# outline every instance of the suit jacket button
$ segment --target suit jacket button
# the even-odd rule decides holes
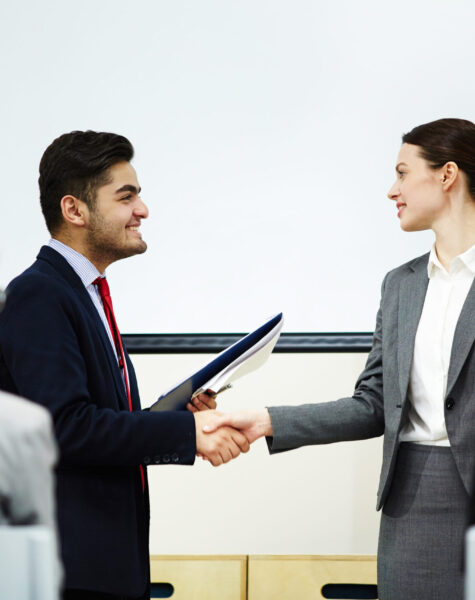
[[[455,400],[452,398],[450,397],[446,399],[445,405],[447,409],[447,410],[451,410],[455,405]]]
[[[143,463],[145,464],[149,464],[150,462],[150,458],[149,456],[145,456],[143,459]]]
[[[174,463],[177,463],[179,460],[179,456],[175,453],[173,453],[171,458]]]
[[[158,454],[157,456],[154,456],[154,463],[156,464],[160,464],[161,460],[161,458]]]
[[[170,456],[167,454],[166,453],[163,457],[163,462],[165,463],[169,463],[170,461]]]

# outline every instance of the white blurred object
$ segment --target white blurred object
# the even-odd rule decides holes
[[[54,491],[54,469],[58,456],[58,449],[55,441],[51,416],[43,407],[0,390],[0,596],[0,600],[12,600],[57,598],[62,576],[62,566],[59,558]],[[51,593],[47,590],[57,590]]]
[[[471,526],[467,531],[466,536],[466,550],[465,573],[465,600],[475,600],[475,526]]]
[[[0,526],[0,595],[1,600],[58,600],[59,596],[57,581],[57,563],[55,534],[50,527],[39,525],[27,526]]]

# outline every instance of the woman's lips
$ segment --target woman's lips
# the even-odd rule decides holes
[[[396,205],[398,211],[397,215],[400,219],[403,209],[405,208],[406,204],[401,202],[398,202]]]

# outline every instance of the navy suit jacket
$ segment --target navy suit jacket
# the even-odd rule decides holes
[[[149,553],[148,549],[149,511],[147,482],[143,493],[139,465],[151,463],[192,464],[196,455],[194,416],[187,411],[156,413],[141,410],[136,379],[131,361],[126,354],[133,410],[129,411],[126,393],[116,358],[103,324],[83,283],[64,258],[50,247],[42,247],[35,263],[9,285],[6,307],[0,317],[0,387],[34,401],[48,408],[52,414],[60,450],[60,460],[57,472],[57,492],[58,520],[67,587],[92,590],[138,597],[145,592],[149,578]]]

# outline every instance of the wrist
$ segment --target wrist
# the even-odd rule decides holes
[[[259,425],[262,432],[262,436],[264,436],[268,437],[273,435],[273,430],[271,418],[268,410],[267,407],[264,407],[262,415],[262,419]]]

